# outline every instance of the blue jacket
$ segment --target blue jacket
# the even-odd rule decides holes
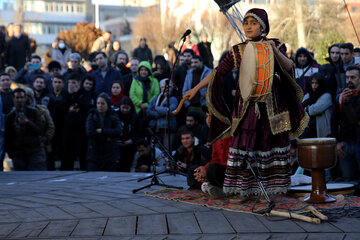
[[[177,129],[177,125],[176,118],[172,113],[177,107],[178,103],[177,99],[174,97],[170,97],[170,105],[169,103],[170,113],[168,117],[169,118],[166,118],[168,101],[164,99],[161,103],[158,103],[158,99],[163,94],[161,93],[158,97],[154,98],[150,103],[147,109],[147,115],[150,119],[149,123],[149,127],[153,129],[155,129],[157,125],[159,129],[165,129],[165,125],[171,132],[175,132]]]
[[[183,85],[182,95],[184,95],[187,91],[191,89],[193,78],[193,70],[195,69],[189,69],[185,78],[184,87]],[[201,90],[200,88],[200,96],[201,94],[200,102],[202,106],[205,105],[206,105],[206,101],[205,97],[206,93],[206,88],[202,88]],[[207,75],[211,73],[212,70],[204,65],[204,68],[200,78],[200,81],[202,81]],[[190,105],[190,101],[185,101],[184,104],[185,107],[187,107]]]
[[[98,94],[102,92],[104,92],[110,95],[111,91],[111,85],[115,80],[119,80],[122,81],[122,76],[120,72],[116,69],[110,66],[108,66],[106,72],[105,78],[103,78],[101,73],[102,69],[98,69],[94,72],[94,76],[96,80],[95,89],[95,93]]]

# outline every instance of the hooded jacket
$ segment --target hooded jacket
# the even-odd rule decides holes
[[[138,71],[137,76],[139,75],[141,66],[142,67],[146,67],[149,71],[150,87],[151,88],[147,90],[147,102],[144,102],[144,103],[147,107],[152,100],[152,99],[158,96],[160,92],[160,90],[159,83],[157,79],[153,77],[152,71],[150,63],[146,61],[141,61],[138,67]],[[135,106],[136,113],[139,113],[141,109],[140,106],[143,102],[143,90],[142,82],[135,77],[132,82],[130,89],[129,96],[133,102]]]
[[[306,82],[309,80],[310,76],[319,71],[319,66],[310,53],[306,48],[302,47],[296,51],[295,58],[295,67],[296,65],[295,72],[295,77],[296,81],[300,86],[303,90],[305,93],[306,91]],[[307,57],[308,61],[305,66],[300,66],[299,62],[298,61],[298,56],[301,54],[305,54]]]

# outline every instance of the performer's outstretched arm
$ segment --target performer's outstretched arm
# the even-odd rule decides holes
[[[201,88],[206,87],[208,84],[212,75],[212,73],[209,74],[193,88],[189,90],[184,94],[183,99],[191,100]]]
[[[288,58],[288,57],[281,53],[279,49],[276,46],[274,42],[275,41],[270,40],[267,42],[269,42],[273,49],[274,55],[283,69],[287,71],[291,71],[293,64],[292,60]]]

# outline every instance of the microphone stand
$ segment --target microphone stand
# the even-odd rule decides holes
[[[171,185],[164,184],[159,182],[157,175],[164,173],[165,173],[169,170],[165,170],[157,173],[156,170],[157,163],[156,158],[156,143],[157,143],[163,147],[154,133],[148,127],[148,130],[151,135],[151,141],[153,149],[153,153],[152,170],[152,175],[147,177],[138,179],[137,181],[139,182],[149,178],[152,178],[150,184],[144,186],[137,189],[133,189],[131,193],[135,193],[143,189],[148,188],[155,185],[160,186],[167,188],[183,189],[183,187],[179,187]],[[166,154],[167,155],[171,156],[167,151]]]

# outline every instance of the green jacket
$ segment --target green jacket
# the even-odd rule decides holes
[[[138,76],[139,74],[140,68],[143,66],[147,68],[149,70],[150,74],[149,78],[150,80],[150,88],[148,91],[147,100],[148,100],[145,104],[148,106],[152,99],[158,96],[160,92],[160,88],[158,80],[152,75],[152,71],[150,63],[146,61],[141,61],[138,67]],[[129,93],[129,96],[133,102],[135,106],[136,113],[139,113],[141,109],[140,106],[143,102],[143,91],[142,82],[134,78],[131,85]]]

